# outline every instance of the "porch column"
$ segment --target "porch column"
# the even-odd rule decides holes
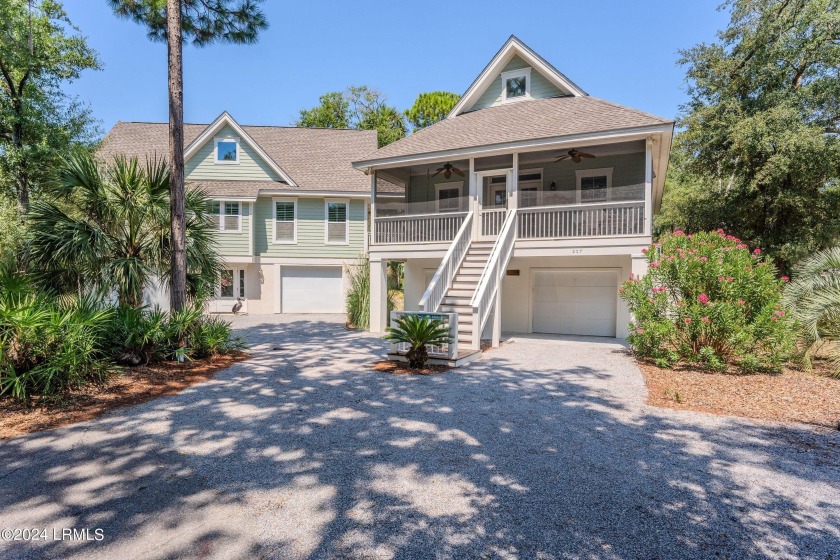
[[[274,266],[274,293],[275,297],[274,308],[274,313],[279,315],[282,311],[282,268],[281,264],[277,263]]]
[[[370,264],[370,332],[375,333],[385,332],[385,328],[388,326],[387,309],[387,261],[379,259],[371,259]]]
[[[478,183],[475,174],[475,162],[474,158],[469,158],[469,210],[473,212],[473,226],[472,238],[477,240],[480,233],[480,211],[478,195]]]
[[[371,184],[370,216],[370,241],[375,244],[375,224],[376,192],[376,170],[370,170]],[[367,241],[368,232],[365,230],[365,238]],[[367,242],[365,249],[367,253]]]
[[[518,153],[513,153],[512,158],[512,176],[511,178],[508,196],[508,209],[511,210],[518,208],[518,187],[519,165],[519,160]]]
[[[496,348],[500,346],[501,326],[502,295],[502,287],[500,281],[496,292],[493,322],[492,343],[492,347]]]
[[[653,195],[652,188],[652,153],[653,141],[651,137],[646,140],[645,159],[645,207],[644,230],[644,235],[651,235],[652,229],[652,199]]]

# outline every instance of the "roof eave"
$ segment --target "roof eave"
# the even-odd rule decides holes
[[[655,133],[672,135],[674,123],[668,122],[638,127],[611,129],[594,132],[533,139],[463,148],[416,153],[407,155],[356,161],[352,163],[352,167],[365,171],[411,163],[430,162],[458,157],[484,157],[512,151],[537,151],[554,147],[562,147],[567,144],[576,144],[582,142],[600,142],[610,143],[629,140],[633,137],[643,138],[647,134]]]

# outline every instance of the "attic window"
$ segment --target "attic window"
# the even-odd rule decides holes
[[[505,72],[501,74],[503,87],[502,94],[504,101],[511,101],[530,97],[530,83],[531,67],[522,69]]]
[[[220,164],[239,164],[239,139],[227,137],[225,138],[219,138],[215,139],[215,163]]]

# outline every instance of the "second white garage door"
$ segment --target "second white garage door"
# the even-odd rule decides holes
[[[533,270],[532,319],[532,330],[536,333],[545,333],[602,336],[615,337],[617,282],[617,273],[612,271],[544,270]]]
[[[291,267],[283,266],[281,272],[282,313],[345,313],[342,287],[342,267]]]

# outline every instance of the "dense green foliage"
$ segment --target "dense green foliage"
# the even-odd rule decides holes
[[[17,255],[22,247],[25,234],[25,226],[20,219],[18,210],[16,204],[10,199],[5,198],[0,194],[0,261],[5,261],[12,258]]]
[[[268,23],[259,6],[262,0],[182,0],[182,35],[196,46],[204,46],[217,42],[244,44],[254,43],[261,31],[267,29]],[[118,16],[130,19],[147,27],[149,38],[155,41],[166,42],[167,36],[166,0],[107,0]]]
[[[200,359],[229,352],[241,346],[241,341],[233,337],[230,323],[218,317],[203,314],[200,307],[189,307],[177,312],[166,313],[157,308],[153,309],[122,307],[116,309],[108,329],[108,343],[109,353],[117,363],[127,365],[147,364],[164,360],[172,360],[180,358]],[[186,346],[182,346],[182,341],[186,341]]]
[[[31,206],[28,254],[30,265],[37,269],[45,283],[63,293],[79,293],[93,290],[104,296],[115,292],[121,305],[140,307],[143,290],[155,276],[166,280],[170,271],[169,172],[162,161],[150,161],[141,166],[136,159],[116,158],[113,164],[103,169],[91,155],[82,152],[67,159],[54,193],[62,202],[37,201]],[[198,190],[187,193],[187,247],[188,289],[193,296],[200,298],[210,292],[221,267],[214,240],[214,227],[211,222],[208,198]]]
[[[833,373],[836,377],[840,377],[840,247],[835,247],[818,253],[794,267],[794,280],[785,288],[783,301],[797,322],[799,329],[801,347],[806,364],[810,366],[812,355],[825,345],[832,361]]]
[[[0,196],[12,196],[17,199],[21,215],[27,211],[31,192],[39,193],[53,178],[61,156],[71,149],[81,147],[90,148],[98,131],[89,108],[67,94],[63,85],[78,78],[83,70],[100,68],[97,52],[88,47],[86,40],[68,18],[60,3],[50,0],[33,1],[31,13],[25,0],[0,0],[0,20],[3,32],[0,48],[0,151]]]
[[[115,369],[115,364],[136,365],[180,358],[199,359],[229,352],[242,346],[241,341],[233,337],[230,324],[220,318],[204,315],[198,306],[174,313],[139,308],[115,307],[102,303],[102,299],[94,294],[58,297],[54,292],[41,288],[31,274],[19,271],[10,262],[0,264],[0,395],[25,400],[37,395],[58,398],[65,392],[87,383],[101,381]]]
[[[387,333],[384,338],[395,343],[405,343],[410,346],[405,356],[411,368],[423,368],[428,360],[428,354],[426,346],[441,346],[451,343],[450,331],[441,320],[424,315],[407,313],[396,318],[396,326],[386,328]]]
[[[689,102],[683,107],[663,212],[657,223],[662,230],[681,228],[691,232],[722,228],[766,250],[785,272],[792,264],[817,250],[833,245],[840,237],[840,120],[840,41],[840,2],[836,0],[730,0],[723,5],[731,10],[731,22],[714,43],[698,45],[682,53],[681,63],[687,67]]]
[[[0,395],[7,394],[19,399],[25,399],[31,394],[54,395],[87,382],[101,380],[108,372],[106,336],[113,312],[98,305],[93,297],[58,299],[38,290],[29,276],[15,271],[12,265],[5,263],[0,266]]]
[[[443,91],[436,91],[434,92],[422,93],[418,95],[411,107],[405,111],[405,115],[414,130],[422,129],[444,119],[457,103],[460,99],[460,95],[454,93]]]
[[[326,93],[319,98],[319,105],[309,109],[303,109],[294,124],[302,127],[347,128],[377,131],[378,145],[382,147],[404,137],[407,132],[407,125],[404,116],[395,108],[387,104],[387,98],[380,92],[367,86],[351,86],[346,91]]]
[[[710,369],[723,369],[734,365],[745,371],[778,371],[789,357],[793,348],[793,325],[780,303],[782,287],[786,279],[777,279],[775,266],[756,248],[753,252],[739,239],[721,231],[686,235],[680,231],[664,237],[647,250],[648,273],[640,278],[633,278],[623,283],[620,292],[634,317],[628,339],[637,355],[654,360],[664,368],[680,362],[702,365]]]

